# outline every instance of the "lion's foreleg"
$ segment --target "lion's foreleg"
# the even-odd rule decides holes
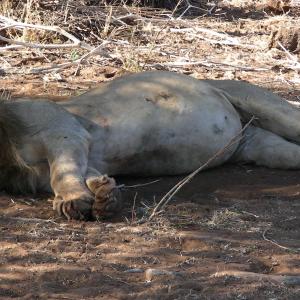
[[[80,219],[89,218],[94,200],[93,195],[87,187],[85,181],[85,176],[87,171],[89,147],[89,139],[85,136],[73,136],[70,134],[60,134],[60,136],[51,137],[51,141],[48,144],[48,158],[50,169],[50,183],[55,195],[55,199],[53,203],[53,208],[61,214],[65,215],[68,219]]]

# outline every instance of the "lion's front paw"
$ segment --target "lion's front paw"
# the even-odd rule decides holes
[[[92,209],[92,216],[96,219],[100,217],[108,217],[118,212],[121,208],[122,201],[121,196],[119,189],[116,185],[116,183],[114,179],[104,175],[105,176],[93,177],[87,179],[86,183],[91,192],[95,195],[95,200]]]
[[[62,199],[62,197],[58,196],[54,198],[53,205],[53,209],[57,211],[59,215],[64,216],[69,220],[73,219],[80,220],[87,220],[91,218],[92,212],[92,208],[94,200],[92,197],[81,197],[77,199],[67,200]]]

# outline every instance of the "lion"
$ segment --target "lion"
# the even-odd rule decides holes
[[[122,200],[120,191],[113,177],[117,175],[139,175],[143,176],[174,175],[192,172],[226,145],[234,137],[240,133],[244,123],[255,115],[255,120],[244,132],[239,142],[234,144],[215,159],[208,167],[215,167],[228,162],[238,162],[251,163],[272,168],[295,169],[300,167],[300,113],[298,109],[276,95],[263,88],[242,81],[220,80],[198,80],[186,75],[162,71],[155,71],[127,75],[106,83],[66,102],[55,103],[43,100],[18,99],[0,102],[0,188],[12,193],[25,193],[50,192],[54,194],[53,208],[68,219],[86,219],[110,216],[119,211]]]

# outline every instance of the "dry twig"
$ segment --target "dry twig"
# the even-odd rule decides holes
[[[104,49],[106,45],[110,43],[109,41],[104,41],[103,43],[89,52],[85,54],[78,59],[73,61],[60,64],[55,64],[50,66],[42,67],[32,68],[26,71],[18,70],[14,68],[12,68],[4,69],[6,73],[15,73],[34,74],[38,74],[47,73],[51,71],[60,71],[67,68],[78,65],[76,72],[74,73],[77,73],[78,69],[82,63],[83,63],[89,58],[92,56],[100,54],[103,56],[107,57],[109,55]]]
[[[216,62],[204,60],[202,61],[192,61],[184,62],[180,61],[176,62],[158,63],[150,65],[151,64],[146,64],[146,66],[157,67],[163,67],[180,68],[196,66],[212,67],[221,66],[227,67],[231,69],[233,69],[245,71],[256,71],[254,72],[270,71],[270,68],[258,68],[243,66],[233,65],[225,63],[220,62]]]
[[[136,200],[138,193],[136,192],[134,196],[132,209],[131,210],[131,223],[133,223],[136,218],[136,214],[135,210]]]
[[[184,28],[170,28],[170,32],[173,33],[181,33],[197,38],[202,39],[209,42],[210,43],[215,44],[219,44],[233,46],[237,46],[245,48],[254,49],[260,49],[260,47],[255,45],[242,43],[235,37],[232,37],[227,34],[218,32],[213,30],[199,27],[192,27],[190,28],[186,27]],[[219,38],[218,40],[204,37],[203,35],[213,36],[214,37]],[[202,34],[201,36],[198,34]]]
[[[57,26],[50,26],[30,24],[21,22],[18,22],[4,16],[0,15],[0,31],[1,31],[13,28],[20,29],[28,28],[36,30],[42,30],[55,32],[60,34],[64,36],[74,43],[58,44],[49,44],[31,43],[20,41],[10,39],[0,35],[0,40],[1,40],[15,46],[1,47],[0,50],[3,51],[20,48],[24,47],[35,48],[51,49],[64,48],[81,48],[92,51],[93,47],[84,42],[81,41],[71,34],[67,32],[61,28]]]
[[[144,183],[133,185],[119,185],[118,188],[133,188],[142,187],[146,186],[151,185],[160,181],[160,179],[156,179],[158,180],[154,180],[150,182]]]
[[[273,240],[266,237],[266,234],[269,229],[266,229],[262,234],[263,239],[277,246],[278,247],[283,249],[286,250],[294,252],[300,252],[300,248],[292,248],[281,245],[277,242]]]
[[[71,34],[57,26],[49,26],[29,24],[15,21],[0,15],[0,24],[4,27],[0,27],[0,31],[5,30],[12,28],[28,28],[40,30],[46,30],[55,32],[60,34],[66,37],[74,43],[60,44],[49,44],[31,43],[13,40],[7,38],[0,35],[0,40],[4,41],[13,45],[0,48],[0,51],[4,51],[13,49],[26,47],[33,48],[53,49],[58,48],[82,48],[90,51],[85,54],[77,60],[70,62],[60,64],[56,64],[51,66],[38,68],[32,68],[28,71],[22,72],[17,72],[13,70],[7,69],[4,71],[7,73],[15,73],[38,74],[48,72],[53,70],[57,71],[65,69],[70,67],[74,65],[78,65],[76,72],[77,74],[80,65],[90,57],[97,54],[101,54],[102,56],[109,57],[108,53],[104,49],[105,46],[111,42],[107,41],[104,41],[98,46],[94,48],[86,43],[81,41]]]

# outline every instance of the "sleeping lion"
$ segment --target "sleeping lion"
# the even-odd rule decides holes
[[[255,164],[272,168],[295,169],[300,167],[300,111],[268,90],[244,82],[225,80],[218,81],[208,80],[197,80],[188,76],[169,72],[154,71],[128,75],[104,84],[80,96],[65,102],[57,103],[41,100],[20,99],[0,102],[0,187],[8,192],[19,193],[54,192],[53,208],[69,219],[88,219],[92,217],[109,216],[120,209],[121,195],[115,181],[111,176],[120,175],[139,175],[148,176],[181,174],[192,172],[204,163],[241,131],[243,124],[255,115],[255,122],[245,130],[241,139],[211,163],[209,167],[217,166],[229,161],[238,161]]]

